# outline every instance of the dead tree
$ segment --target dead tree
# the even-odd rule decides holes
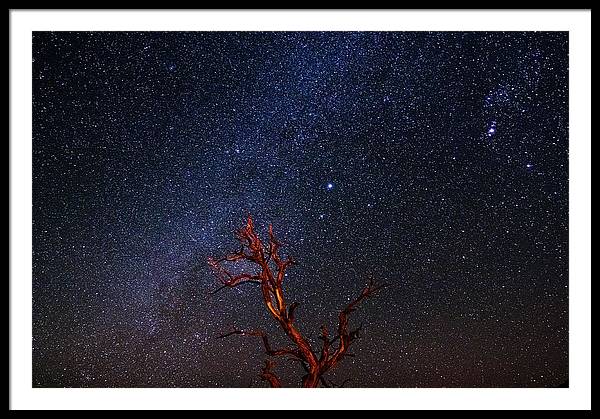
[[[271,224],[268,230],[268,242],[264,244],[255,231],[253,220],[249,217],[246,226],[236,231],[236,236],[242,247],[238,251],[219,258],[209,258],[209,262],[222,284],[218,291],[224,288],[233,288],[250,282],[260,286],[264,303],[271,316],[276,320],[291,342],[290,348],[273,349],[265,332],[258,330],[249,331],[235,330],[219,336],[223,338],[233,335],[253,336],[261,338],[267,355],[271,357],[266,362],[261,374],[262,379],[269,382],[271,387],[281,387],[281,382],[273,370],[274,362],[271,358],[281,356],[299,362],[306,372],[302,380],[302,387],[317,387],[321,385],[329,387],[333,384],[324,379],[324,375],[341,361],[344,357],[349,356],[348,349],[359,336],[360,328],[349,330],[349,315],[355,311],[359,304],[381,289],[384,285],[377,285],[371,280],[358,296],[339,313],[337,331],[335,335],[331,336],[326,326],[321,327],[320,339],[322,342],[320,351],[316,352],[294,323],[296,309],[300,303],[294,302],[288,306],[282,287],[286,271],[295,261],[291,258],[281,258],[279,251],[282,244],[275,238]],[[242,261],[254,265],[257,271],[234,274],[227,268],[227,262],[233,263]]]

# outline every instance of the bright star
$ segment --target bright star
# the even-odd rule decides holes
[[[492,121],[488,130],[487,129],[487,134],[489,137],[493,136],[496,132],[496,121]]]
[[[327,185],[327,189],[329,190],[333,189],[334,186],[333,183],[328,183]]]

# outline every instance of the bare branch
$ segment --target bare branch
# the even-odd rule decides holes
[[[359,296],[348,304],[339,314],[338,333],[336,337],[331,342],[339,340],[338,348],[333,352],[329,358],[322,362],[323,370],[326,371],[332,367],[345,356],[347,356],[347,350],[354,340],[358,338],[362,325],[356,329],[351,331],[348,330],[349,322],[349,315],[354,312],[360,303],[372,296],[386,285],[384,284],[376,285],[372,278],[361,292]]]
[[[270,360],[265,360],[265,366],[262,371],[260,376],[263,381],[268,381],[272,388],[278,388],[282,387],[279,379],[272,370],[274,366],[274,362]]]
[[[331,339],[328,330],[324,325],[321,329],[322,348],[318,357],[308,341],[295,325],[295,312],[300,303],[296,302],[287,307],[282,285],[288,268],[296,262],[291,257],[283,258],[280,253],[281,245],[275,236],[272,225],[268,225],[268,243],[263,243],[255,231],[252,217],[248,217],[245,226],[237,230],[235,235],[241,246],[239,250],[219,258],[210,258],[208,262],[223,285],[214,292],[248,283],[260,284],[264,304],[271,315],[277,322],[294,346],[293,348],[273,349],[265,332],[261,331],[246,331],[236,330],[223,334],[219,338],[237,335],[261,337],[267,356],[289,356],[290,360],[299,361],[306,373],[302,380],[303,387],[317,387],[319,383],[325,386],[336,386],[323,378],[323,374],[333,367],[345,356],[354,356],[346,351],[352,342],[359,337],[362,326],[349,331],[349,317],[363,300],[367,299],[381,289],[383,285],[377,285],[371,280],[356,299],[350,302],[339,314],[339,322],[336,336]],[[269,382],[272,387],[281,387],[281,382],[272,370],[274,365],[271,360],[267,360],[260,377]],[[241,260],[254,266],[253,272],[232,273],[224,265],[234,264]],[[336,349],[332,352],[333,343],[337,343]]]
[[[234,335],[242,335],[246,336],[259,337],[261,338],[267,355],[272,356],[290,355],[299,359],[303,359],[301,354],[298,350],[285,348],[281,349],[274,350],[271,346],[267,334],[263,331],[259,330],[251,331],[234,330],[232,331],[218,336],[219,339],[228,337]]]

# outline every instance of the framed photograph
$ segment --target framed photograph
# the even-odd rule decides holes
[[[590,12],[582,11],[431,11],[187,11],[11,11],[11,219],[11,395],[14,408],[320,408],[589,408],[590,317]]]

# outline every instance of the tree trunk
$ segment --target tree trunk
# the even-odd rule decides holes
[[[318,387],[320,380],[320,375],[316,372],[309,372],[303,379],[302,386],[305,388],[314,388]]]

